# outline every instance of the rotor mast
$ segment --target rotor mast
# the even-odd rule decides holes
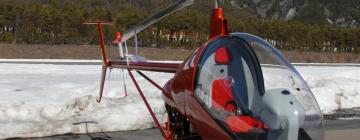
[[[216,37],[216,36],[229,35],[227,20],[224,16],[223,12],[224,13],[222,8],[219,8],[218,1],[219,0],[214,0],[214,8],[211,12],[211,24],[210,35],[210,39]]]
[[[214,0],[214,5],[215,9],[218,9],[218,0]]]

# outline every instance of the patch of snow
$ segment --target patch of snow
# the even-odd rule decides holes
[[[55,63],[64,62],[75,63],[80,62],[78,63],[85,62],[101,62],[101,60],[83,60],[67,59],[0,59],[1,64],[2,63],[7,62],[48,62]]]
[[[353,120],[360,119],[360,117],[352,117],[348,118],[337,118],[340,120]]]
[[[79,133],[113,131],[121,131],[143,129],[154,127],[154,123],[131,81],[126,73],[125,80],[127,85],[128,97],[123,98],[124,93],[121,70],[112,70],[110,78],[108,77],[103,100],[100,104],[95,101],[98,95],[101,66],[97,65],[62,65],[40,64],[0,64],[0,94],[2,98],[0,98],[0,139],[18,137],[41,137],[45,136],[69,133]],[[297,66],[297,68],[308,83],[319,103],[321,109],[324,113],[328,114],[339,108],[349,108],[360,107],[360,67],[351,67]],[[144,88],[144,92],[155,112],[162,123],[166,117],[164,103],[161,97],[161,92],[155,88],[143,78],[134,73],[141,86],[150,88]],[[168,74],[152,72],[144,72],[150,77],[162,85],[174,74]]]
[[[332,19],[326,18],[326,20],[330,25],[331,23],[331,25],[335,23],[331,20]]]
[[[121,98],[124,96],[123,83],[119,82],[122,77],[121,71],[117,71],[113,70],[110,78],[108,78],[103,101],[97,104],[96,100],[98,93],[100,73],[101,67],[97,65],[55,65],[33,64],[0,64],[0,93],[2,97],[0,100],[0,139],[19,137],[40,137],[52,135],[71,133],[78,133],[131,130],[144,129],[154,127],[152,119],[128,76],[125,77],[129,94],[127,98]],[[164,103],[161,98],[159,89],[154,88],[146,88],[145,94],[148,98],[149,102],[160,119],[165,119],[165,112]],[[145,73],[152,77],[156,78],[155,80],[163,85],[172,74],[152,73]],[[134,73],[140,84],[145,87],[151,87],[152,85],[142,78]]]
[[[296,13],[296,9],[295,8],[291,8],[287,13],[286,18],[285,16],[285,20],[290,20],[294,17]]]
[[[238,5],[237,2],[232,0],[231,2],[230,2],[232,6],[238,8],[238,9],[242,9],[241,6]]]
[[[337,109],[347,109],[351,108],[360,107],[360,67],[312,67],[302,66],[297,68],[307,82],[309,86],[313,92],[320,106],[320,107],[324,114],[329,114],[333,113]]]

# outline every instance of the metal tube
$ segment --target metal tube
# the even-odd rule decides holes
[[[137,57],[138,53],[138,43],[137,32],[135,30],[135,38],[134,36],[135,42],[135,54]]]
[[[215,3],[214,6],[216,10],[219,6],[218,5],[218,0],[214,0]]]
[[[123,42],[119,42],[118,44],[121,61],[122,60],[125,58],[124,55],[122,43]]]
[[[97,100],[98,103],[100,103],[102,98],[104,89],[105,81],[107,73],[108,66],[104,63],[102,67],[102,72],[100,85],[99,94],[99,98]]]
[[[102,27],[102,23],[100,22],[97,23],[98,27],[99,37],[101,38],[99,38],[102,55],[103,62],[108,65],[107,62],[107,57],[105,47],[104,36]]]
[[[148,81],[160,90],[162,90],[161,86],[160,86],[148,77],[143,73],[137,70],[136,72],[139,74]]]
[[[151,108],[148,102],[147,101],[147,100],[138,84],[131,71],[128,69],[129,74],[131,78],[139,93],[147,108],[149,112],[153,119],[153,120],[161,133],[161,134],[165,140],[166,138],[167,140],[167,137],[159,122]]]
[[[124,69],[122,69],[123,81],[124,90],[125,94],[125,97],[129,96],[128,95],[126,84],[125,73],[124,74]]]
[[[128,55],[129,57],[128,53],[128,49],[127,42],[126,39],[124,43],[125,43],[125,54],[127,65],[129,65],[129,60]]]

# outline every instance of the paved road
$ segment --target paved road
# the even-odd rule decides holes
[[[325,135],[325,140],[359,140],[360,138],[360,120],[328,120],[326,121],[325,122],[325,130],[326,128]]]
[[[79,135],[64,135],[51,137],[39,138],[33,138],[30,140],[153,140],[162,139],[161,135],[157,129],[150,129],[146,130],[133,131],[121,132],[115,132],[99,133],[95,133]],[[360,138],[360,120],[328,120],[326,121],[325,122],[325,130],[326,128],[325,136],[325,140],[359,140]]]

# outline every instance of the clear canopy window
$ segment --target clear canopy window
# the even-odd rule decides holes
[[[201,57],[197,73],[195,89],[195,95],[217,122],[236,137],[243,139],[266,139],[274,127],[265,123],[262,115],[264,95],[268,94],[276,89],[282,89],[295,97],[299,103],[300,108],[304,111],[304,117],[299,130],[299,137],[309,137],[314,140],[323,138],[322,117],[319,107],[311,91],[304,80],[296,70],[281,53],[261,38],[245,33],[234,33],[232,38],[225,38],[219,39],[210,44]],[[307,136],[300,136],[305,133]]]

